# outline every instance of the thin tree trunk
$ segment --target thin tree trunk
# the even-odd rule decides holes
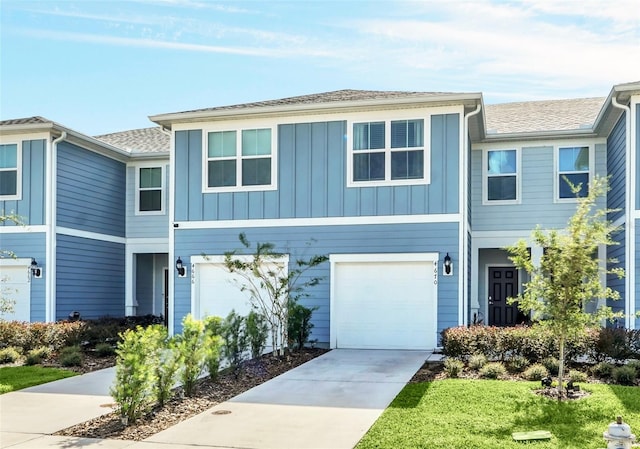
[[[558,389],[559,395],[558,399],[561,400],[564,396],[564,382],[565,360],[565,337],[560,335],[559,344],[559,358],[558,381]]]

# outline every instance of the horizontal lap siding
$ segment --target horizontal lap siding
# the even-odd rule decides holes
[[[57,225],[85,231],[125,237],[125,205],[126,171],[125,164],[83,149],[63,141],[58,147],[58,162]]]
[[[56,319],[66,319],[71,311],[77,311],[85,318],[98,318],[104,316],[123,316],[125,311],[124,306],[125,280],[124,266],[125,256],[125,245],[121,244],[57,234],[57,279],[56,283],[57,297]]]
[[[635,313],[640,312],[640,220],[635,220],[635,242],[636,246],[635,255]],[[635,329],[640,329],[640,316],[636,314]]]
[[[635,169],[636,177],[636,204],[635,206],[637,210],[640,210],[640,176],[636,175],[640,172],[640,104],[636,104],[636,121],[635,125],[636,139],[635,138],[636,146],[635,150],[636,154],[636,165]],[[636,330],[640,328],[636,326]]]
[[[625,228],[621,227],[617,232],[612,235],[612,238],[620,244],[616,245],[607,246],[607,259],[616,259],[617,263],[608,263],[608,269],[621,268],[626,270],[625,257],[625,247],[626,243],[625,234]],[[608,299],[608,305],[615,311],[624,311],[626,289],[625,278],[619,279],[616,275],[609,274],[607,277],[607,286],[620,294],[620,300],[614,301]]]
[[[625,129],[626,127],[624,115],[618,121],[607,140],[607,171],[609,175],[610,189],[607,196],[607,209],[621,209],[608,215],[608,219],[614,221],[624,215],[626,188],[626,156]]]
[[[431,181],[429,185],[346,188],[346,122],[340,121],[279,125],[277,129],[278,153],[278,190],[260,192],[202,193],[202,174],[203,154],[201,130],[177,131],[175,138],[175,196],[175,217],[177,221],[292,218],[458,213],[460,122],[459,114],[431,116],[430,167]]]
[[[20,200],[0,201],[0,210],[5,214],[15,213],[19,216],[23,224],[34,225],[41,225],[45,224],[46,205],[45,200],[46,166],[46,140],[26,140],[18,144],[19,151],[22,151],[22,192]],[[0,224],[0,226],[11,226],[16,225],[12,222],[8,221]]]
[[[0,234],[0,249],[13,252],[16,258],[34,258],[42,270],[42,278],[31,278],[31,321],[45,321],[46,317],[45,312],[45,286],[47,281],[48,271],[48,267],[46,263],[46,247],[45,245],[46,237],[45,233],[16,233]],[[0,288],[2,287],[0,282]]]
[[[447,251],[452,255],[458,254],[458,223],[441,223],[435,224],[324,226],[240,229],[175,230],[175,248],[185,264],[191,263],[189,255],[222,255],[226,251],[240,249],[241,245],[238,239],[239,232],[244,232],[254,248],[257,242],[270,242],[275,244],[276,250],[290,255],[291,264],[297,259],[323,254],[364,253],[400,253],[439,252],[441,261]],[[311,307],[318,307],[313,316],[314,329],[311,338],[323,342],[329,342],[329,293],[330,289],[329,262],[306,274],[323,276],[324,280],[319,285],[309,289],[310,297],[302,299],[302,304]],[[439,277],[438,296],[438,331],[458,324],[458,273],[454,271],[454,277]],[[189,279],[191,268],[186,278],[175,278],[175,330],[179,333],[181,319],[191,311],[191,284]]]
[[[158,163],[158,167],[165,165],[165,178],[163,182],[162,200],[164,203],[164,209],[165,213],[161,215],[136,215],[135,197],[138,193],[136,189],[136,171],[139,167],[133,166],[127,167],[126,211],[127,215],[126,224],[127,237],[132,238],[167,238],[169,230],[169,221],[168,217],[169,203],[168,199],[169,185],[169,166],[164,163]]]

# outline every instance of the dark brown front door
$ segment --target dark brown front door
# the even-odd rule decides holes
[[[165,268],[164,273],[164,325],[168,327],[168,316],[169,294],[169,270]]]
[[[517,296],[518,292],[518,274],[516,269],[512,267],[489,267],[489,295],[488,299],[489,303],[489,325],[498,326],[515,326],[524,320],[517,307],[517,303],[507,304],[507,298]]]

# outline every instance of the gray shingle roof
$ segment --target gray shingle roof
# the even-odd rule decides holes
[[[488,134],[522,133],[587,129],[592,127],[606,99],[602,98],[590,98],[523,102],[489,105],[485,105],[486,128]]]
[[[32,117],[13,119],[4,120],[0,121],[0,126],[19,125],[40,124],[53,123],[47,119],[40,116],[34,116]]]
[[[162,130],[160,127],[152,127],[150,128],[136,129],[96,136],[95,138],[111,145],[125,150],[133,154],[142,153],[169,152],[170,146],[170,135]]]

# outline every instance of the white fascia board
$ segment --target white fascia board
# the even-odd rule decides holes
[[[601,137],[591,133],[583,135],[572,133],[560,135],[533,134],[526,136],[522,135],[520,139],[504,139],[500,138],[492,139],[486,139],[480,142],[472,143],[472,150],[487,149],[497,149],[513,147],[515,145],[521,148],[552,146],[560,144],[563,145],[573,142],[587,142],[591,144],[606,144],[607,140],[606,137]]]
[[[63,227],[56,227],[56,233],[58,234],[82,238],[122,244],[126,244],[127,242],[126,238],[117,236],[92,232],[69,228]]]
[[[167,164],[169,163],[169,157],[170,151],[165,151],[163,152],[147,152],[133,153],[129,154],[129,161],[133,163],[140,161],[141,162],[149,160],[149,161],[153,160],[154,161],[166,160]]]
[[[49,132],[38,130],[34,132],[7,133],[2,130],[0,133],[0,144],[11,143],[17,143],[28,140],[48,140],[51,135]]]

